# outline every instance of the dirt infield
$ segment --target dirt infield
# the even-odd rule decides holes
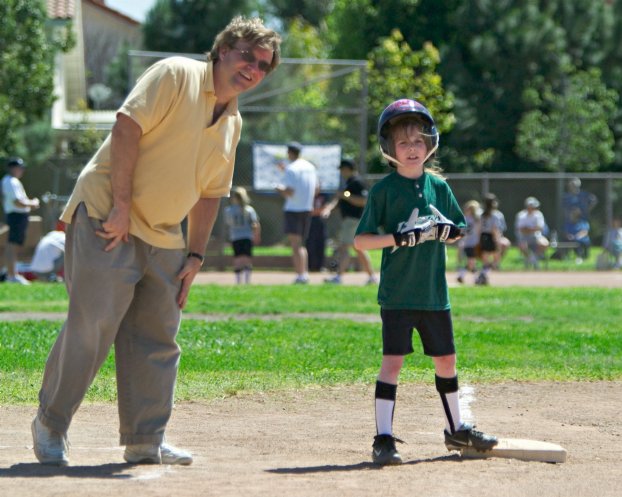
[[[436,497],[504,497],[533,496],[612,497],[620,495],[619,485],[622,480],[620,415],[622,408],[622,382],[475,385],[475,401],[471,406],[480,428],[507,437],[536,439],[561,444],[568,452],[568,460],[563,465],[500,459],[462,460],[454,453],[448,453],[442,444],[442,410],[433,385],[403,385],[399,391],[395,430],[408,444],[398,446],[406,463],[400,467],[377,468],[369,462],[373,433],[373,388],[358,386],[224,398],[210,402],[177,404],[168,432],[168,441],[193,451],[196,461],[189,467],[123,465],[122,450],[116,444],[116,408],[111,405],[83,405],[70,428],[71,466],[62,469],[38,465],[32,452],[29,425],[35,408],[0,407],[0,495],[9,497],[54,496],[134,497],[141,496],[219,496],[358,497],[386,495],[406,495]]]
[[[461,385],[473,388],[471,410],[480,429],[503,437],[536,439],[561,444],[568,452],[568,462],[558,465],[502,459],[463,460],[455,453],[448,453],[442,444],[443,414],[432,380],[427,384],[404,384],[398,390],[395,432],[408,443],[399,447],[406,464],[399,467],[377,468],[370,463],[371,442],[374,432],[373,387],[360,385],[229,397],[207,402],[180,403],[176,407],[167,433],[169,442],[192,451],[196,459],[190,467],[124,465],[118,441],[116,407],[112,404],[85,404],[79,409],[69,433],[71,466],[63,469],[38,465],[32,451],[30,425],[35,406],[0,406],[0,497],[56,496],[131,497],[145,496],[358,497],[394,496],[457,497],[569,497],[619,497],[622,478],[621,443],[622,382],[568,383],[516,383]],[[498,273],[493,276],[493,285],[568,286],[622,286],[622,273]],[[255,284],[292,283],[291,273],[255,273]],[[231,284],[231,273],[202,273],[197,283]],[[347,274],[346,284],[364,284],[364,274]],[[312,284],[321,284],[324,275],[313,275]]]

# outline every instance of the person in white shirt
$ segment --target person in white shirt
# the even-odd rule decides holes
[[[29,269],[39,280],[50,282],[59,281],[59,274],[63,271],[64,265],[65,243],[66,238],[64,230],[61,226],[57,226],[57,229],[49,232],[39,241],[36,247]]]
[[[6,281],[28,285],[29,281],[17,272],[17,255],[19,250],[24,244],[28,227],[29,213],[39,207],[39,199],[28,197],[20,180],[25,172],[25,163],[20,157],[11,157],[7,163],[7,173],[2,179],[2,190],[3,206],[6,222],[9,228],[8,242],[5,247],[6,275]]]
[[[308,161],[300,157],[302,146],[299,142],[290,142],[287,147],[287,151],[290,164],[285,167],[283,182],[276,186],[276,190],[285,198],[284,208],[284,230],[292,248],[292,257],[294,269],[297,275],[294,283],[305,284],[309,282],[308,267],[308,256],[305,243],[309,232],[314,199],[318,185],[317,172],[315,166]]]
[[[540,202],[534,197],[527,197],[525,201],[525,209],[521,211],[517,214],[515,226],[517,234],[518,244],[527,264],[531,264],[537,266],[538,259],[542,258],[546,249],[550,244],[544,233],[547,227],[543,213],[539,210]]]

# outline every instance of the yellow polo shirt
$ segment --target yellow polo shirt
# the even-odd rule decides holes
[[[216,100],[213,82],[213,64],[182,57],[173,57],[156,62],[141,76],[119,111],[133,119],[142,129],[138,158],[134,174],[130,218],[130,233],[151,245],[163,248],[183,248],[185,244],[179,224],[200,198],[216,198],[227,196],[231,188],[236,148],[240,138],[242,122],[237,105],[237,99],[232,100],[216,123],[211,124]],[[111,174],[111,137],[110,134],[81,173],[61,219],[69,224],[77,206],[84,201],[90,217],[105,221],[112,207]]]

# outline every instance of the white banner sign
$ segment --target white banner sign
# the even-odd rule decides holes
[[[275,185],[282,183],[283,172],[279,165],[288,163],[286,144],[277,144],[265,142],[253,142],[253,186],[255,190],[268,191],[274,191]],[[320,184],[320,190],[325,191],[336,191],[340,184],[340,176],[338,167],[341,159],[341,145],[337,144],[304,144],[300,156],[316,166]]]

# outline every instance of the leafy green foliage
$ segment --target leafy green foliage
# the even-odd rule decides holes
[[[78,108],[82,113],[82,122],[71,125],[70,128],[76,131],[71,137],[68,142],[68,155],[80,158],[88,158],[97,150],[102,143],[105,137],[105,133],[100,130],[96,129],[94,125],[89,124],[88,115],[91,111],[84,100],[78,103]]]
[[[326,16],[331,11],[333,0],[297,0],[295,3],[290,0],[270,0],[268,8],[271,12],[275,16],[286,21],[292,21],[297,20],[298,22],[303,21],[313,26],[320,26],[323,22]]]
[[[453,100],[453,94],[444,90],[441,78],[436,71],[440,58],[438,50],[430,43],[426,43],[420,51],[414,51],[408,44],[399,30],[393,30],[389,36],[381,39],[379,45],[371,51],[369,58],[370,64],[370,73],[369,77],[370,89],[370,110],[373,116],[379,116],[383,109],[391,102],[401,97],[408,97],[423,101],[434,117],[440,132],[447,132],[452,128],[455,119],[451,111]]]
[[[143,25],[144,40],[145,46],[148,50],[188,53],[204,53],[211,49],[215,37],[229,22],[236,15],[247,15],[251,13],[251,6],[249,0],[204,1],[172,0],[158,0],[149,12]]]
[[[420,0],[387,0],[380,2],[375,2],[371,0],[335,0],[333,9],[327,20],[329,41],[332,48],[332,58],[366,60],[370,51],[379,44],[380,39],[388,36],[395,29],[403,33],[411,32],[418,19],[417,13]]]
[[[22,126],[46,115],[54,100],[53,89],[53,56],[56,51],[69,49],[72,40],[65,31],[57,30],[48,35],[46,31],[46,12],[44,3],[38,0],[4,0],[0,5],[0,89],[0,156],[14,154],[17,141],[16,131]]]
[[[389,37],[381,39],[378,46],[372,50],[369,56],[369,109],[374,119],[370,120],[370,133],[373,143],[377,143],[376,138],[376,130],[377,118],[388,104],[399,98],[412,98],[423,102],[433,115],[440,132],[450,131],[454,123],[454,116],[451,111],[453,104],[453,94],[444,89],[440,75],[436,71],[440,58],[438,51],[431,43],[425,43],[421,50],[415,51],[410,47],[399,30],[393,30]],[[371,153],[378,167],[384,163],[378,156],[377,147],[373,147]]]
[[[588,71],[580,71],[568,77],[567,82],[556,91],[548,84],[544,83],[542,91],[538,93],[535,87],[525,91],[525,100],[534,104],[533,109],[524,114],[518,127],[517,150],[523,157],[542,164],[544,169],[555,171],[597,171],[604,165],[611,163],[614,158],[614,135],[608,124],[613,121],[619,95],[613,90],[609,89],[602,83],[600,70],[594,68]]]

